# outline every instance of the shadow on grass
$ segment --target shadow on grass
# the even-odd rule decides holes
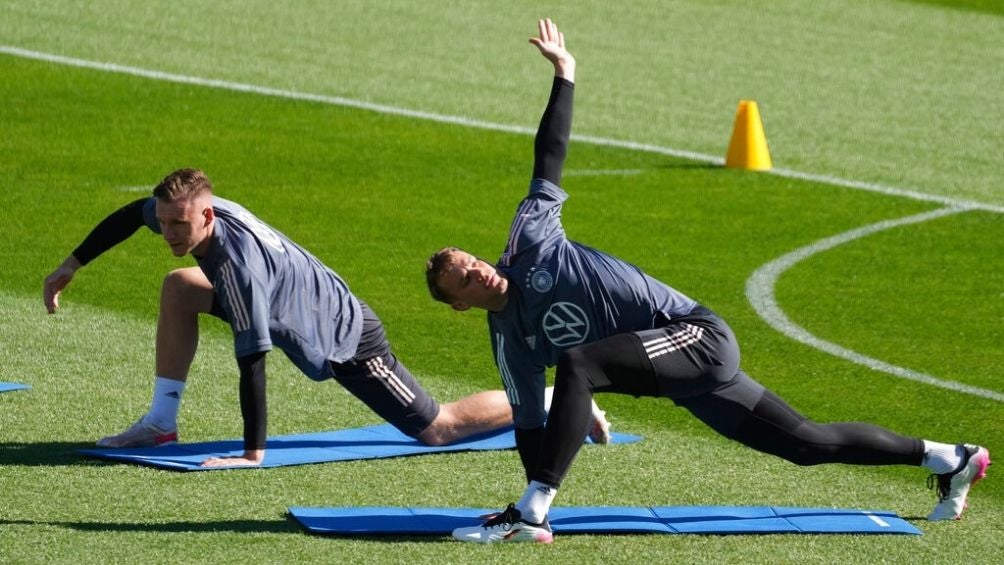
[[[0,526],[52,526],[93,533],[126,533],[130,532],[215,534],[224,533],[250,533],[301,534],[322,539],[340,539],[379,543],[440,543],[450,538],[447,534],[424,535],[390,533],[386,534],[349,534],[311,533],[306,531],[291,515],[284,520],[227,520],[203,522],[184,521],[165,523],[101,522],[49,521],[18,519],[0,519]],[[801,533],[786,531],[784,532],[749,532],[744,535],[752,536],[777,535],[808,536],[857,535],[852,533]],[[607,535],[652,535],[654,532],[608,532]],[[927,521],[922,517],[904,517],[905,520],[916,523]]]
[[[97,522],[47,521],[8,519],[0,519],[0,528],[7,526],[52,526],[93,533],[149,532],[156,533],[252,533],[301,534],[324,539],[349,539],[358,541],[391,542],[442,542],[446,536],[384,535],[316,535],[307,533],[294,518],[288,517],[284,520],[230,520],[203,522],[186,521],[165,523]]]
[[[53,442],[23,443],[13,442],[0,444],[0,464],[31,467],[38,466],[105,466],[109,463],[85,457],[76,450],[94,447],[93,443],[77,442]]]
[[[0,526],[16,525],[35,526],[53,526],[88,532],[144,532],[167,533],[289,533],[303,532],[301,528],[290,520],[231,520],[203,522],[186,521],[166,523],[95,522],[12,520],[0,519]]]

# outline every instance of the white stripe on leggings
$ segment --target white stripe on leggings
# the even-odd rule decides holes
[[[650,359],[682,349],[700,341],[703,335],[704,329],[700,327],[684,323],[681,330],[673,334],[645,342],[643,344]]]

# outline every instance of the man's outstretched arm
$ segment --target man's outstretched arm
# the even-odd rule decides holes
[[[43,286],[43,301],[49,313],[54,313],[58,308],[58,299],[61,292],[72,280],[77,270],[130,236],[144,224],[143,207],[148,199],[144,198],[134,201],[109,215],[96,226],[85,239],[45,280]]]
[[[559,187],[571,131],[576,60],[565,48],[564,36],[550,19],[538,21],[539,37],[530,38],[530,42],[538,48],[543,56],[554,65],[555,75],[549,100],[541,120],[535,140],[535,155],[533,177],[546,180]]]

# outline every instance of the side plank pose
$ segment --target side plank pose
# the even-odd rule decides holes
[[[315,257],[235,203],[213,196],[211,182],[200,170],[182,169],[169,175],[153,189],[153,196],[130,203],[101,221],[75,251],[44,282],[44,302],[50,314],[58,308],[58,295],[70,282],[77,270],[145,225],[163,237],[175,256],[193,255],[199,266],[173,271],[163,285],[156,343],[156,376],[151,410],[123,433],[101,439],[98,446],[125,447],[161,445],[177,441],[177,411],[198,342],[198,313],[210,313],[228,322],[233,331],[235,354],[240,373],[239,394],[244,426],[244,455],[206,459],[203,466],[258,465],[264,461],[267,429],[265,356],[276,346],[307,376],[315,381],[334,379],[400,431],[429,445],[441,445],[512,423],[512,413],[503,391],[481,392],[441,406],[427,393],[392,352],[379,318],[339,276]],[[597,408],[596,441],[605,442],[609,437],[609,426]]]
[[[805,417],[739,369],[739,347],[731,328],[714,312],[625,261],[567,239],[561,221],[561,206],[568,196],[559,186],[571,130],[575,63],[558,28],[548,19],[539,22],[539,36],[529,39],[555,68],[552,90],[535,139],[535,162],[528,196],[519,204],[502,256],[495,266],[453,246],[439,251],[428,261],[426,276],[432,297],[461,311],[476,308],[487,310],[490,337],[497,365],[514,412],[517,446],[529,483],[521,499],[479,526],[454,530],[457,540],[482,543],[527,541],[549,543],[553,538],[546,514],[588,430],[592,393],[601,392],[668,398],[724,436],[799,465],[830,463],[923,466],[937,479],[938,500],[928,520],[959,519],[971,485],[984,476],[991,459],[986,448],[965,444],[953,445],[906,437],[867,423],[817,423]],[[543,404],[546,367],[556,365],[553,405],[545,423]]]

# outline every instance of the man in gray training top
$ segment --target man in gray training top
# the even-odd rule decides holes
[[[163,237],[175,256],[193,255],[199,266],[175,271],[165,280],[157,336],[157,377],[150,411],[124,433],[102,439],[97,445],[111,447],[166,444],[177,440],[177,409],[198,341],[197,314],[210,313],[230,323],[240,375],[240,402],[244,425],[244,453],[241,457],[210,458],[203,466],[258,465],[264,460],[266,439],[265,356],[274,347],[281,349],[300,370],[313,380],[334,379],[387,421],[406,434],[427,444],[440,445],[511,424],[511,412],[503,391],[482,392],[441,406],[424,390],[392,352],[381,323],[374,312],[351,292],[345,282],[315,257],[235,203],[213,196],[211,181],[199,170],[181,169],[167,176],[153,191],[153,197],[132,202],[104,219],[44,283],[44,300],[50,313],[57,309],[59,293],[68,285],[77,270],[145,225]],[[608,426],[598,410],[599,441],[608,437]]]
[[[521,499],[482,525],[454,531],[455,539],[484,543],[508,541],[552,542],[547,512],[589,428],[590,402],[594,391],[668,398],[726,437],[801,465],[828,463],[923,466],[937,476],[938,500],[929,520],[957,519],[962,513],[970,486],[984,475],[990,460],[987,450],[976,445],[946,444],[902,436],[876,426],[862,423],[819,424],[804,417],[739,369],[739,348],[732,330],[718,315],[682,293],[654,279],[632,264],[567,239],[561,221],[561,206],[568,196],[559,186],[571,128],[575,60],[565,47],[564,37],[550,20],[539,21],[539,36],[530,40],[555,67],[555,79],[535,140],[535,161],[529,194],[519,205],[501,258],[495,266],[452,246],[439,251],[428,262],[426,276],[432,297],[462,311],[473,307],[487,310],[490,336],[496,364],[513,408],[518,451],[530,482]],[[543,401],[546,367],[556,365],[554,400],[545,424]]]

